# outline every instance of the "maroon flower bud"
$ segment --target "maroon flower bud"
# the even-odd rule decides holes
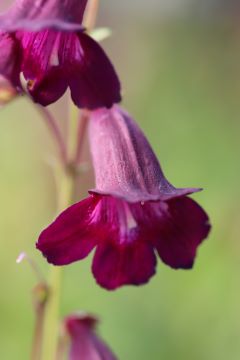
[[[1,32],[0,41],[1,56],[0,67],[0,74],[8,80],[15,87],[20,88],[20,73],[22,72],[27,83],[27,90],[32,97],[34,101],[46,106],[56,101],[64,94],[69,86],[73,101],[79,107],[93,109],[100,107],[110,107],[121,100],[120,93],[120,84],[112,64],[98,43],[86,34],[81,24],[87,0],[42,0],[38,1],[24,0],[16,0],[15,4],[5,13],[0,18],[0,28]],[[7,50],[3,49],[7,46]]]
[[[49,262],[58,265],[65,265],[86,257],[92,249],[96,247],[92,269],[97,282],[102,286],[110,290],[129,284],[136,285],[146,283],[155,272],[157,252],[164,263],[176,269],[190,269],[193,265],[198,245],[207,237],[210,229],[208,217],[202,208],[194,201],[186,196],[200,190],[191,188],[177,189],[166,180],[158,161],[142,131],[126,112],[115,106],[111,110],[101,109],[92,113],[90,124],[90,142],[96,176],[96,189],[90,191],[90,197],[68,208],[46,229],[41,233],[37,245]]]
[[[93,316],[81,314],[76,314],[65,318],[64,323],[66,331],[70,337],[70,343],[69,360],[118,360],[108,347],[95,332],[95,328],[97,323],[97,319]]]

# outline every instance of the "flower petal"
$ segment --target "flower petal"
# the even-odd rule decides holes
[[[149,230],[151,226],[151,237],[155,239],[155,245],[162,261],[171,267],[177,269],[188,269],[192,268],[196,254],[197,248],[207,236],[210,230],[209,220],[207,215],[201,207],[196,202],[189,198],[185,197],[181,197],[167,202],[165,211],[162,207],[159,212],[159,204],[151,204],[152,209],[154,214],[151,223],[148,223]]]
[[[120,85],[114,69],[109,60],[99,45],[87,35],[83,33],[63,33],[52,30],[45,30],[37,33],[31,32],[19,32],[18,35],[24,48],[23,73],[28,83],[28,88],[29,92],[35,101],[45,106],[57,100],[66,90],[70,85],[72,99],[78,107],[92,109],[103,106],[110,107],[114,103],[120,101]]]
[[[40,234],[36,247],[40,250],[47,259],[49,263],[56,265],[65,265],[84,258],[87,256],[96,245],[97,241],[97,231],[93,224],[91,224],[91,216],[99,200],[97,197],[90,197],[70,207],[60,214],[55,221]]]
[[[91,149],[93,160],[96,179],[96,188],[90,192],[101,194],[111,195],[122,198],[129,202],[135,202],[165,200],[199,191],[199,189],[177,189],[170,184],[165,177],[158,161],[149,143],[143,133],[133,119],[124,111],[119,106],[114,106],[111,110],[103,109],[96,110],[91,116],[89,133]]]
[[[37,31],[46,28],[53,28],[73,31],[71,30],[82,29],[81,25],[85,8],[88,0],[40,0],[36,1],[28,0],[16,0],[9,10],[0,16],[0,28],[3,30],[12,32],[21,29],[28,29],[33,31]]]
[[[24,50],[24,56],[22,66],[22,70],[27,83],[28,90],[34,101],[39,103],[44,106],[46,106],[56,101],[63,95],[67,88],[67,80],[59,67],[58,54],[59,41],[61,33],[51,30],[45,30],[40,32],[30,32],[22,31],[17,33],[17,37],[21,43]]]
[[[28,91],[31,96],[33,101],[38,103],[43,106],[47,106],[57,101],[63,96],[66,91],[68,86],[63,74],[62,73],[60,77],[60,72],[58,68],[51,68],[46,72],[41,80],[37,80],[36,82],[32,81],[28,81]]]
[[[103,107],[110,108],[113,104],[121,101],[120,88],[120,83],[114,68],[99,44],[83,32],[78,34],[79,42],[79,46],[74,56],[72,56],[70,46],[68,46],[69,52],[68,54],[66,43],[61,46],[67,50],[62,58],[64,68],[69,68],[69,66],[73,66],[70,87],[73,101],[78,107],[92,109]],[[70,58],[74,59],[71,64]]]
[[[136,238],[130,244],[119,244],[117,240],[113,241],[107,240],[98,245],[94,256],[92,268],[93,273],[96,280],[99,285],[109,290],[113,290],[124,285],[138,285],[147,283],[151,276],[155,275],[156,259],[152,245],[146,242]]]

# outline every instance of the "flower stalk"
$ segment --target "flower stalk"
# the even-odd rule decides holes
[[[68,164],[71,164],[71,150],[75,147],[75,154],[73,158],[73,167],[77,167],[81,159],[85,135],[89,116],[87,110],[83,110],[81,111],[77,126],[77,134],[75,133],[76,127],[75,117],[76,113],[72,106],[70,104],[69,129],[69,141],[65,141],[58,127],[50,113],[44,108],[38,107],[40,111],[45,119],[58,145],[61,161],[64,166],[61,179],[61,183],[59,187],[58,200],[58,212],[62,211],[65,208],[73,203],[74,199],[74,192],[77,173],[76,169],[70,169]],[[59,334],[59,318],[60,306],[61,288],[62,268],[57,266],[51,266],[50,271],[48,285],[49,289],[49,293],[45,308],[44,315],[45,320],[43,327],[43,333],[42,360],[52,360],[57,358]],[[98,0],[91,0],[86,15],[86,26],[90,31],[94,28],[98,10]],[[75,145],[76,134],[77,136],[77,141]]]
[[[40,106],[36,105],[37,109],[41,116],[45,122],[53,139],[54,139],[57,145],[59,153],[60,161],[61,159],[62,164],[66,164],[67,160],[67,151],[65,141],[60,129],[60,128],[56,120],[49,110],[47,108]]]
[[[84,25],[90,33],[91,30],[92,31],[95,26],[98,12],[99,6],[99,0],[90,0],[88,3],[86,14],[84,18]]]
[[[50,268],[48,285],[49,289],[49,293],[45,311],[45,316],[43,341],[42,360],[52,360],[56,358],[57,345],[58,341],[59,325],[59,313],[60,305],[61,289],[62,267],[52,266]],[[76,176],[75,171],[68,171],[67,164],[62,173],[60,186],[59,187],[60,191],[58,195],[58,213],[67,206],[69,206],[73,201]]]
[[[59,267],[53,267],[53,265],[50,269],[49,282],[49,297],[46,306],[44,327],[43,336],[42,359],[51,360],[55,359],[56,352],[58,339],[58,323],[59,311],[61,287],[61,275],[62,269]]]
[[[33,292],[33,304],[35,312],[35,323],[32,346],[31,359],[32,360],[41,360],[42,343],[43,339],[44,318],[45,314],[45,307],[47,302],[48,296],[48,288],[46,284],[42,282],[41,282],[34,287]]]

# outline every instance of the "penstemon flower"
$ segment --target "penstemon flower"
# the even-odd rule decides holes
[[[85,314],[73,314],[64,319],[64,326],[66,331],[70,338],[70,347],[68,359],[71,360],[79,360],[77,359],[86,360],[118,360],[115,356],[105,343],[101,339],[96,333],[95,328],[98,322],[96,318],[92,316]]]
[[[202,208],[194,201],[186,196],[200,190],[191,188],[177,189],[168,182],[163,173],[157,159],[144,135],[137,125],[125,111],[115,105],[112,109],[100,109],[91,113],[89,135],[96,180],[96,189],[90,191],[90,196],[65,210],[51,225],[42,232],[38,240],[37,245],[49,262],[55,265],[65,265],[84,258],[96,247],[96,251],[93,260],[92,270],[98,284],[107,289],[111,290],[127,284],[138,285],[145,283],[154,275],[156,266],[156,251],[164,263],[175,269],[181,268],[186,269],[192,268],[198,246],[207,236],[210,229],[208,217]]]
[[[56,101],[64,94],[69,86],[73,102],[81,108],[95,109],[101,107],[110,107],[121,100],[120,91],[120,84],[115,71],[109,59],[102,49],[85,31],[81,24],[87,0],[16,0],[15,4],[5,13],[0,18],[0,49],[1,53],[0,68],[1,79],[6,81],[0,83],[0,102],[2,92],[3,96],[9,87],[5,87],[7,82],[18,93],[23,92],[20,77],[21,72],[26,80],[26,87],[33,100],[41,105],[46,106]]]

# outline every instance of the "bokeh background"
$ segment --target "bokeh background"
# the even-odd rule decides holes
[[[124,91],[124,105],[134,116],[143,128],[159,158],[169,180],[175,185],[181,187],[203,186],[204,191],[193,196],[209,212],[213,228],[210,236],[200,248],[195,267],[192,271],[174,271],[159,262],[157,274],[148,285],[138,288],[126,287],[110,294],[97,286],[90,272],[91,258],[65,268],[61,309],[62,315],[80,309],[98,314],[101,320],[99,331],[122,360],[203,360],[238,360],[240,356],[240,318],[239,314],[240,294],[239,276],[240,272],[240,193],[239,189],[240,177],[239,161],[240,111],[239,103],[240,89],[240,7],[237,0],[174,0],[124,1],[102,0],[98,25],[111,27],[114,35],[102,44],[111,57],[121,77]],[[54,149],[46,129],[32,105],[23,99],[19,99],[0,111],[0,240],[1,244],[0,261],[0,359],[26,360],[29,356],[34,317],[31,300],[31,290],[37,281],[26,263],[16,265],[16,257],[23,250],[33,257],[46,275],[48,270],[45,261],[34,248],[34,244],[41,229],[50,222],[55,214],[55,199],[54,182],[49,165]],[[61,122],[64,115],[64,108],[57,111]],[[11,1],[1,1],[2,8],[6,7]]]

